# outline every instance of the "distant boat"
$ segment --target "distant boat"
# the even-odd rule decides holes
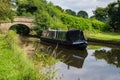
[[[63,45],[67,47],[70,47],[76,49],[86,49],[87,45],[87,42],[84,37],[83,31],[79,30],[70,30],[66,31],[62,30],[44,30],[41,37],[40,36],[41,41],[54,44]]]

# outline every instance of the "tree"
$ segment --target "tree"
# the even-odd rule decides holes
[[[17,12],[18,16],[33,16],[40,8],[41,10],[45,9],[46,4],[47,4],[46,0],[18,0],[16,1],[17,7]]]
[[[35,21],[36,27],[35,25],[34,30],[38,33],[36,34],[40,36],[42,32],[44,29],[48,29],[48,28],[50,24],[51,19],[50,21],[51,18],[47,11],[41,10],[40,10],[36,12],[35,15]]]
[[[11,20],[13,20],[13,15],[14,17],[15,13],[12,9],[13,9],[13,5],[11,0],[0,0],[0,21]]]
[[[37,9],[37,8],[34,3],[33,0],[28,0],[30,1],[26,0],[17,0],[16,5],[17,3],[18,8],[17,6],[17,15],[20,16],[29,16],[33,14],[34,14],[34,13]]]
[[[77,14],[78,17],[88,18],[88,13],[85,11],[79,11]]]
[[[107,12],[107,8],[98,7],[94,12],[93,10],[93,13],[96,19],[101,21],[106,22],[106,21],[108,17]]]
[[[71,15],[76,16],[76,12],[75,12],[70,9],[66,9],[65,11],[66,13]]]
[[[64,12],[64,8],[63,10],[60,6],[54,6],[57,8],[62,12]]]
[[[110,3],[107,8],[108,8],[108,13],[109,19],[109,23],[115,31],[116,31],[120,30],[120,0],[119,0],[116,2]]]
[[[93,15],[89,17],[91,18],[89,19],[95,19],[95,15]]]

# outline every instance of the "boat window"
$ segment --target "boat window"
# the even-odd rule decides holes
[[[53,31],[47,31],[46,36],[46,37],[51,39],[54,38],[55,32]]]
[[[66,32],[64,31],[58,31],[57,34],[56,39],[63,40],[67,39],[66,38]]]
[[[43,31],[42,36],[47,38],[54,39],[62,40],[66,40],[66,31],[56,31],[58,30],[54,31],[50,31],[46,30],[47,31]]]

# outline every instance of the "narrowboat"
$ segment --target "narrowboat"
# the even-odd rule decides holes
[[[70,30],[66,31],[62,30],[45,30],[42,32],[42,36],[40,38],[41,41],[44,42],[55,44],[62,45],[70,48],[79,49],[86,49],[87,45],[87,41],[85,40],[84,35],[82,30]]]

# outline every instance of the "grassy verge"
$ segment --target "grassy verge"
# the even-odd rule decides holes
[[[23,53],[23,52],[18,45],[18,41],[17,37],[14,36],[17,36],[13,33],[10,33],[6,35],[0,35],[0,60],[1,58],[0,63],[0,80],[27,80],[31,79],[35,80],[35,78],[36,78],[34,74],[35,74],[33,70],[33,64],[31,64],[29,60],[26,58],[25,57]]]
[[[87,31],[87,35],[88,39],[96,40],[107,41],[116,42],[120,42],[120,33],[110,32],[92,32],[88,33]]]
[[[18,46],[19,42],[19,39],[15,36],[18,36],[13,32],[11,32],[6,35],[4,35],[0,34],[0,80],[51,80],[51,79],[47,77],[43,74],[39,73],[40,70],[38,70],[43,68],[41,67],[45,67],[42,65],[48,65],[46,64],[52,61],[52,58],[50,57],[45,57],[46,55],[45,56],[41,54],[42,55],[35,53],[39,56],[41,56],[36,58],[40,58],[40,60],[39,64],[40,64],[39,68],[36,68],[35,63],[33,61],[35,60],[31,61],[26,57],[25,57],[24,53],[20,47]]]

